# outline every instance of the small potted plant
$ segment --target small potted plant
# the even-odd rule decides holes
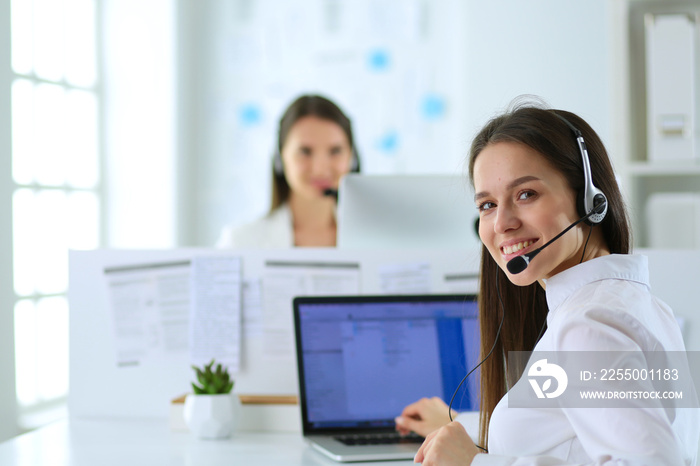
[[[214,367],[215,361],[213,360],[202,368],[192,366],[196,373],[197,383],[192,383],[194,393],[186,396],[184,408],[184,415],[185,421],[190,431],[199,437],[208,439],[225,438],[231,435],[233,424],[233,403],[230,393],[233,388],[234,383],[229,374],[228,369],[219,364]]]

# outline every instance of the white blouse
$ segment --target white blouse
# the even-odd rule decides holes
[[[509,408],[507,393],[496,407],[490,420],[488,454],[478,454],[472,465],[560,465],[575,464],[600,465],[695,465],[700,435],[700,410],[691,408],[677,408],[672,423],[664,409],[639,407],[635,408]],[[670,308],[650,294],[647,257],[638,255],[608,255],[579,264],[546,280],[546,294],[549,311],[546,330],[534,351],[685,351],[680,329]],[[527,377],[522,377],[517,384],[528,383]]]
[[[229,226],[224,227],[216,244],[216,248],[290,248],[294,247],[294,237],[292,215],[289,206],[285,203],[266,216],[251,223],[236,227]]]

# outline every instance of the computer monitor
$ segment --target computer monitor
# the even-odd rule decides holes
[[[481,245],[474,226],[478,215],[473,200],[473,193],[466,176],[450,175],[382,175],[348,174],[341,180],[338,198],[338,231],[337,244],[340,249],[462,249],[477,248]]]

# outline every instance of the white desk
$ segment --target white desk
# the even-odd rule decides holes
[[[166,420],[99,420],[89,421],[83,419],[58,422],[7,441],[0,444],[0,466],[188,466],[203,465],[207,466],[230,465],[272,466],[277,465],[291,466],[332,465],[337,466],[341,464],[327,458],[306,445],[300,434],[290,433],[235,432],[230,439],[222,440],[200,440],[188,433],[171,431]],[[410,465],[412,461],[363,463],[387,466]]]

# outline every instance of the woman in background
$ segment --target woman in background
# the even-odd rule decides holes
[[[355,148],[350,120],[334,102],[317,95],[304,95],[295,100],[285,111],[279,123],[277,150],[273,159],[272,202],[269,213],[264,217],[252,223],[238,227],[225,226],[216,247],[226,248],[241,247],[274,248],[307,247],[335,247],[337,227],[335,213],[338,187],[341,177],[350,172],[360,172],[360,162]]]
[[[482,355],[487,356],[481,367],[480,431],[475,443],[460,422],[447,423],[447,407],[439,400],[418,402],[407,408],[396,424],[400,430],[431,430],[414,460],[427,465],[678,465],[695,465],[700,425],[697,409],[669,408],[622,399],[612,407],[575,408],[558,399],[557,407],[510,407],[509,396],[521,387],[530,390],[528,377],[522,377],[524,368],[509,362],[509,351],[590,352],[638,355],[643,351],[685,352],[683,339],[671,309],[650,293],[647,258],[630,253],[631,241],[626,209],[609,159],[600,138],[584,120],[569,112],[523,106],[491,120],[477,135],[471,147],[469,169],[479,215],[479,234],[483,244],[479,301]],[[587,187],[604,195],[586,206],[578,200]],[[591,176],[584,175],[584,152],[578,144],[580,136],[586,141]],[[642,362],[628,355],[615,367],[635,367]],[[528,262],[524,257],[568,230]],[[411,429],[411,422],[400,425],[401,418],[422,421]],[[513,259],[520,267],[507,267]]]

